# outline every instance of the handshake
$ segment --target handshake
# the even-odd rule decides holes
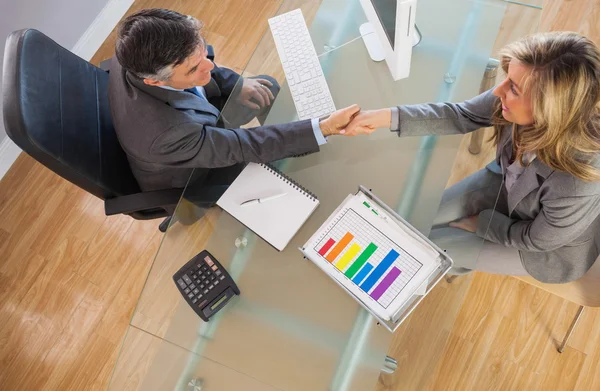
[[[320,120],[320,124],[321,130],[324,136],[337,135],[354,136],[362,134],[371,134],[378,128],[390,128],[391,122],[391,109],[385,109],[366,111],[361,111],[359,105],[354,105],[338,110],[331,114],[328,118]]]

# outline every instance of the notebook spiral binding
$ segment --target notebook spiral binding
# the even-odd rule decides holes
[[[316,195],[305,188],[283,173],[279,170],[273,166],[269,164],[261,163],[260,165],[262,166],[285,181],[290,184],[296,189],[304,194],[313,201],[317,201],[318,199]]]

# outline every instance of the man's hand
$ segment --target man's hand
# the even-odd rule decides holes
[[[259,110],[270,105],[274,99],[274,96],[268,87],[272,87],[272,83],[265,79],[255,78],[257,79],[244,78],[241,91],[237,98],[238,102],[254,110]],[[258,104],[252,101],[251,101],[252,97]]]
[[[382,110],[361,111],[344,130],[339,133],[348,136],[355,136],[361,134],[371,134],[378,128],[390,128],[391,124],[391,109],[380,109]]]
[[[477,229],[478,220],[478,216],[477,215],[464,218],[455,222],[452,222],[448,225],[451,227],[457,228],[470,232],[475,233]]]
[[[323,135],[326,136],[339,134],[343,132],[345,128],[360,111],[360,107],[357,105],[354,105],[338,110],[333,113],[327,118],[320,121],[320,125]]]

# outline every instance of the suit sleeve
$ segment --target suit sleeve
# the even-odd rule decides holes
[[[194,168],[212,168],[223,167],[243,162],[252,162],[263,163],[285,158],[319,151],[319,147],[315,138],[310,120],[305,120],[292,123],[248,128],[231,129],[208,126],[193,122],[181,124],[170,129],[163,133],[153,142],[150,153],[156,161],[171,167]]]
[[[399,136],[449,135],[456,134],[465,134],[483,127],[491,127],[491,119],[497,97],[493,95],[493,88],[463,103],[434,103],[397,106],[397,114],[392,112],[392,126],[391,130],[397,132]]]
[[[211,72],[211,76],[217,83],[222,94],[227,96],[231,95],[235,87],[237,82],[241,79],[241,75],[232,70],[228,68],[223,67],[219,67],[215,64],[214,68]]]
[[[584,233],[600,212],[600,196],[596,195],[566,197],[542,202],[542,208],[534,220],[527,221],[512,219],[505,215],[490,209],[480,212],[478,219],[477,235],[493,242],[521,250],[533,252],[542,252],[554,250],[572,242]]]

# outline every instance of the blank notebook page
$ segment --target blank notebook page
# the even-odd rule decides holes
[[[218,205],[262,238],[280,251],[282,251],[319,204],[317,198],[271,166],[263,164],[249,163],[241,173],[218,201]],[[263,203],[241,206],[239,204],[252,199],[269,197],[287,192],[286,195]]]

